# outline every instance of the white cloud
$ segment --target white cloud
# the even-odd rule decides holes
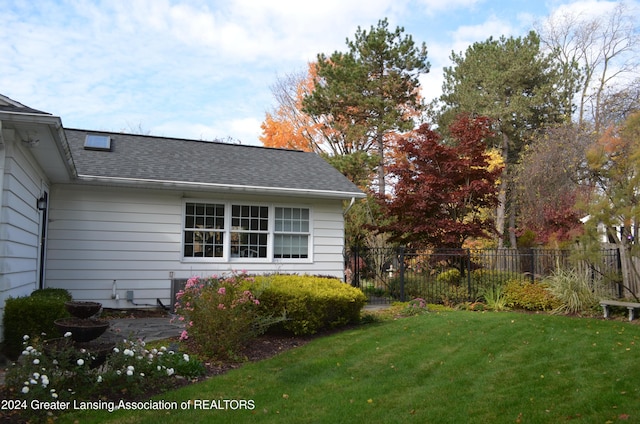
[[[138,0],[107,2],[84,0],[42,0],[35,2],[10,0],[2,8],[3,23],[0,27],[0,92],[26,104],[61,116],[66,126],[118,131],[140,125],[158,135],[208,139],[231,137],[248,144],[257,142],[264,113],[274,105],[269,88],[278,76],[305,69],[307,61],[314,60],[317,54],[346,49],[345,38],[352,39],[358,26],[366,29],[388,16],[391,27],[404,26],[417,42],[427,41],[432,71],[421,79],[425,98],[439,95],[442,82],[442,66],[448,66],[450,51],[463,52],[471,43],[518,32],[522,19],[493,14],[485,18],[487,6],[498,7],[485,0],[327,0],[317,5],[291,0],[258,1],[254,0]]]
[[[620,3],[619,1],[605,1],[591,0],[585,1],[580,0],[569,3],[559,5],[550,15],[550,17],[555,18],[568,15],[574,15],[579,16],[584,19],[590,19],[597,18],[611,12],[616,5]]]
[[[503,35],[507,37],[511,35],[515,32],[510,23],[499,19],[495,16],[491,16],[486,20],[479,24],[468,26],[462,26],[457,28],[452,34],[452,38],[454,47],[454,51],[458,52],[463,51],[470,45],[476,42],[482,42],[493,36],[494,39],[498,39]]]

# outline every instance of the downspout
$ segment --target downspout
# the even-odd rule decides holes
[[[355,202],[355,197],[351,197],[350,203],[349,204],[345,210],[343,212],[343,218],[347,214],[354,204]]]

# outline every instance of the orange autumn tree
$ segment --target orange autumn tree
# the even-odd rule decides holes
[[[314,63],[309,63],[307,73],[294,73],[278,79],[271,89],[278,105],[272,112],[266,112],[265,121],[261,124],[262,134],[259,138],[265,147],[283,148],[332,154],[343,154],[340,148],[340,135],[333,130],[326,122],[322,122],[304,112],[302,106],[303,98],[313,91],[316,74],[316,68]]]
[[[364,147],[347,141],[347,137],[340,129],[344,127],[332,121],[332,118],[325,116],[312,116],[303,111],[303,98],[313,91],[317,68],[315,63],[309,63],[307,73],[290,74],[277,80],[276,84],[271,88],[278,105],[272,112],[266,114],[265,121],[261,124],[262,132],[260,139],[265,147],[284,148],[315,152],[321,155],[336,168],[362,189],[366,191],[372,178],[373,172],[377,164],[376,158]]]

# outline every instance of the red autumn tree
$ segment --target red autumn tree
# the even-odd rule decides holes
[[[485,236],[494,229],[493,223],[486,220],[483,209],[497,206],[497,181],[502,169],[489,170],[489,157],[485,151],[486,145],[483,141],[492,135],[490,118],[461,116],[450,127],[451,140],[444,144],[441,136],[425,124],[409,136],[398,139],[398,155],[387,171],[396,182],[393,196],[383,202],[387,215],[393,222],[379,229],[390,233],[393,240],[422,247],[431,246],[459,249],[467,238]]]

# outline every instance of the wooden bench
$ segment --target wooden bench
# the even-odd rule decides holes
[[[632,321],[634,318],[634,313],[635,309],[640,309],[640,303],[628,302],[612,300],[601,300],[599,305],[603,307],[604,314],[604,318],[608,318],[609,314],[609,307],[612,306],[626,307],[629,312],[629,321]]]

